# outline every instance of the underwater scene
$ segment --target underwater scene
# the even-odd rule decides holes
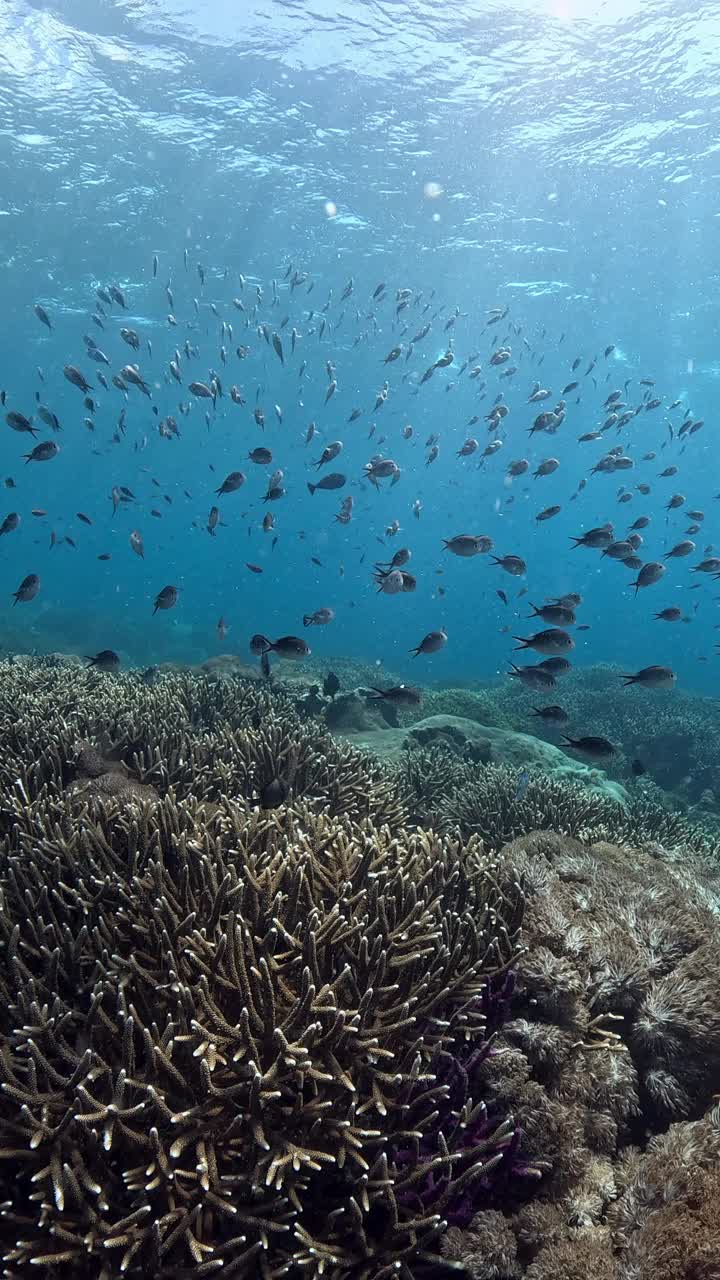
[[[0,4],[0,258],[3,278],[0,426],[0,1275],[53,1280],[280,1280],[720,1280],[720,474],[716,433],[720,10],[679,0],[388,0],[3,0]]]

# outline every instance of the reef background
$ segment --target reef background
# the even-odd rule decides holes
[[[161,1277],[222,1273],[270,1280],[293,1266],[338,1280],[464,1276],[479,1280],[588,1280],[714,1280],[720,1258],[716,1213],[720,1117],[714,1098],[720,1061],[720,871],[711,843],[649,799],[628,809],[587,779],[534,774],[535,791],[517,792],[518,767],[481,760],[475,743],[458,738],[461,717],[429,717],[422,737],[386,765],[327,733],[314,690],[208,674],[98,675],[66,662],[19,660],[1,663],[0,1034],[0,1231],[7,1277]]]

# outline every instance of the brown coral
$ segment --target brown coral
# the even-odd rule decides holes
[[[376,827],[356,813],[386,795],[384,777],[362,771],[362,758],[334,747],[326,736],[274,714],[272,699],[237,690],[247,727],[227,728],[214,690],[202,684],[215,711],[212,731],[187,723],[198,692],[173,677],[173,694],[141,691],[139,715],[123,685],[109,732],[115,747],[109,756],[98,730],[112,699],[99,681],[71,706],[44,709],[57,737],[33,740],[38,708],[12,734],[0,790],[6,820],[0,851],[0,1234],[8,1280],[39,1274],[101,1280],[120,1274],[144,1280],[213,1274],[272,1280],[292,1270],[339,1280],[376,1280],[403,1267],[408,1275],[436,1274],[445,1212],[503,1161],[514,1127],[501,1112],[492,1121],[464,1068],[447,1078],[444,1063],[464,1060],[485,1042],[488,984],[515,958],[521,894],[515,885],[500,890],[482,844]],[[292,753],[290,791],[307,798],[266,810],[250,805],[264,768],[284,771]],[[58,696],[67,672],[43,672]],[[66,749],[81,731],[100,746]],[[125,803],[130,785],[140,789],[140,803]],[[346,803],[356,817],[331,815]],[[141,802],[153,780],[153,804]]]
[[[277,778],[286,796],[334,814],[389,824],[394,830],[404,824],[405,810],[391,774],[371,757],[335,740],[315,722],[302,722],[286,694],[242,679],[221,679],[183,674],[165,675],[148,687],[133,675],[103,677],[72,668],[49,668],[25,663],[0,663],[0,727],[4,748],[0,764],[0,786],[13,788],[18,778],[29,800],[46,785],[72,782],[79,738],[84,744],[77,760],[77,772],[85,779],[124,770],[137,800],[144,796],[133,783],[155,788],[156,792],[215,803],[225,795],[252,806],[259,803],[264,789]],[[83,790],[90,795],[122,790],[117,778]]]
[[[517,837],[544,830],[579,838],[587,842],[604,840],[634,847],[653,841],[667,848],[712,853],[716,842],[708,832],[661,804],[653,794],[636,792],[625,805],[600,790],[541,772],[524,779],[522,772],[507,765],[484,764],[464,758],[462,752],[438,745],[407,750],[396,771],[409,813],[420,821],[445,829],[459,829],[464,835],[479,834],[488,848],[498,850]]]
[[[510,1017],[495,1040],[496,1053],[482,1065],[488,1095],[513,1112],[523,1134],[523,1149],[529,1161],[548,1160],[550,1167],[538,1189],[539,1198],[518,1209],[509,1198],[501,1203],[518,1245],[513,1277],[544,1280],[602,1276],[610,1280],[679,1280],[711,1276],[720,1259],[719,1238],[710,1211],[709,1160],[720,1154],[720,1124],[705,1122],[702,1143],[697,1125],[674,1124],[665,1135],[669,1121],[701,1112],[709,1105],[720,1074],[719,999],[720,941],[718,872],[654,852],[632,852],[605,844],[587,846],[546,832],[514,841],[500,856],[501,873],[522,880],[526,896],[523,938]],[[481,1277],[472,1225],[467,1233],[456,1233],[443,1246]],[[633,1144],[655,1132],[645,1156]]]
[[[673,1125],[667,1133],[652,1140],[645,1155],[631,1149],[617,1169],[623,1194],[609,1214],[609,1221],[622,1264],[620,1275],[625,1280],[697,1280],[720,1280],[720,1224],[717,1218],[720,1195],[720,1111],[713,1107],[701,1121]]]

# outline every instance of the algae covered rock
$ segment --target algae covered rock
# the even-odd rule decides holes
[[[568,782],[578,782],[622,804],[628,798],[623,785],[607,778],[603,772],[571,758],[554,744],[521,732],[490,725],[485,725],[463,717],[448,715],[436,715],[423,719],[406,729],[353,732],[342,734],[355,746],[374,753],[388,761],[398,761],[405,750],[420,746],[443,745],[486,763],[505,765],[521,770],[537,770]]]
[[[398,717],[396,709],[389,704],[380,701],[374,702],[363,695],[360,690],[354,690],[347,693],[337,695],[324,711],[324,718],[327,725],[333,732],[345,735],[378,731],[382,732],[390,726],[398,727]]]

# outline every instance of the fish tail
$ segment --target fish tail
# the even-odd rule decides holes
[[[307,488],[311,495],[313,495],[317,487],[316,485],[309,482],[307,482]]]

